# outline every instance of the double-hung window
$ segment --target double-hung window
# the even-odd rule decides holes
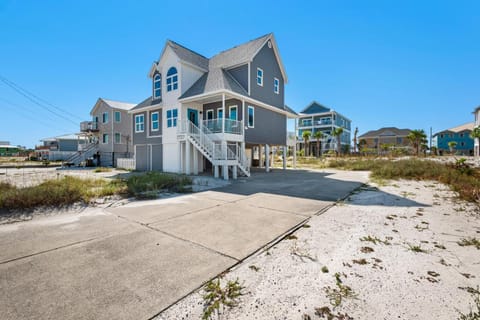
[[[142,114],[140,115],[136,115],[135,118],[135,132],[139,133],[140,132],[144,132],[144,115]]]
[[[254,111],[254,107],[252,106],[248,106],[248,127],[250,128],[254,128]]]
[[[102,115],[102,123],[108,123],[108,112],[104,112]]]
[[[121,115],[120,111],[115,111],[114,116],[115,122],[117,122],[117,123],[121,122]]]
[[[151,115],[151,131],[158,131],[159,129],[159,112],[153,112]]]
[[[278,78],[274,78],[274,92],[275,94],[279,94],[279,80]]]
[[[115,132],[114,140],[115,144],[120,144],[121,142],[121,134],[117,132],[116,134]]]
[[[263,86],[263,69],[259,68],[257,68],[257,85],[262,86]]]
[[[161,97],[161,76],[160,74],[156,74],[154,78],[154,99],[157,99]]]
[[[167,127],[176,127],[177,125],[178,110],[176,109],[170,109],[172,110],[167,110]]]
[[[104,144],[108,144],[109,139],[109,135],[107,134],[103,134],[102,139],[102,143]]]

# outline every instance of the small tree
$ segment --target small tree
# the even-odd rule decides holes
[[[418,130],[412,130],[407,137],[407,138],[411,143],[415,151],[416,156],[418,156],[420,151],[420,147],[427,142],[427,137],[424,131],[425,130],[416,129]]]
[[[305,156],[308,156],[308,151],[309,141],[312,134],[311,131],[305,130],[307,131],[303,131],[302,135],[303,141],[304,139],[305,149]]]
[[[321,141],[320,141],[323,137],[324,136],[323,132],[319,131],[317,131],[314,134],[315,139],[316,137],[316,156],[317,158],[320,157],[321,153]]]
[[[479,140],[480,138],[480,127],[475,127],[470,135],[472,139],[473,138],[476,142],[478,138]],[[475,156],[478,156],[478,154],[475,154]]]
[[[453,141],[449,141],[448,144],[449,149],[451,154],[454,154],[455,149],[457,145],[457,142]]]
[[[340,154],[341,152],[341,134],[342,136],[344,129],[339,127],[340,128],[335,128],[332,133],[333,136],[336,137],[337,141],[337,153]]]

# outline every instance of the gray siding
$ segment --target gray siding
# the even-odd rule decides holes
[[[59,140],[58,143],[58,150],[61,151],[78,151],[78,140]]]
[[[230,73],[241,86],[247,91],[248,91],[248,64],[246,64],[241,66],[228,70]]]
[[[249,128],[245,130],[245,142],[248,144],[259,144],[282,145],[286,145],[286,137],[287,131],[286,116],[266,109],[264,108],[256,106],[249,104],[254,107],[254,128]],[[248,104],[245,105],[245,117],[247,117]]]
[[[284,108],[284,80],[282,76],[281,70],[276,58],[273,48],[268,48],[267,43],[254,58],[251,64],[250,79],[251,83],[250,88],[251,89],[250,96],[255,99],[282,109]],[[257,66],[263,70],[263,86],[259,86],[256,81],[257,71]],[[280,85],[279,94],[274,93],[274,78],[279,79]]]
[[[226,116],[228,119],[230,115],[229,112],[229,107],[235,105],[237,105],[238,109],[237,110],[237,120],[240,121],[243,119],[242,105],[242,101],[235,99],[230,99],[225,101],[225,110]],[[214,111],[214,118],[217,118],[217,110],[222,108],[222,101],[217,101],[219,102],[215,102],[203,105],[203,114],[202,116],[203,120],[207,120],[207,110],[213,109]]]

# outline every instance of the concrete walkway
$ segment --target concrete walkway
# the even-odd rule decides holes
[[[106,209],[90,209],[79,215],[64,215],[35,219],[28,222],[0,226],[0,307],[3,319],[149,319],[208,280],[235,264],[349,193],[368,179],[365,172],[336,172],[278,171],[270,173],[254,173],[250,179],[238,181],[224,188],[162,200],[134,202],[122,207]]]

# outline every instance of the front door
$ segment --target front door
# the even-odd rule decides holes
[[[198,126],[198,110],[192,109],[188,109],[188,119],[197,126]]]

